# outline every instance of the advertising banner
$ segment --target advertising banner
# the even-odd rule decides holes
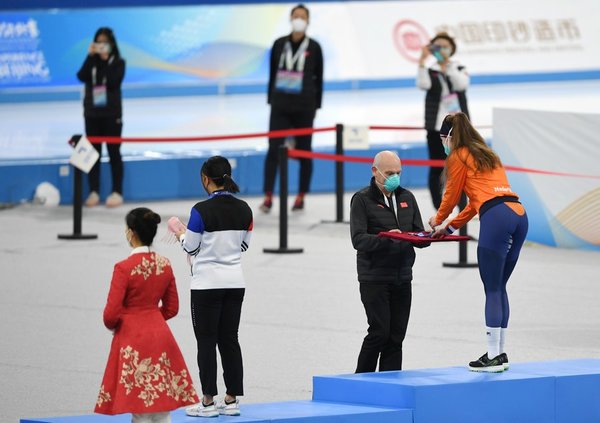
[[[389,1],[308,3],[310,10],[309,35],[322,43],[325,60],[325,78],[327,82],[413,79],[421,50],[438,31],[446,31],[456,38],[458,46],[456,59],[464,64],[472,75],[493,75],[565,73],[600,72],[600,29],[595,21],[600,14],[600,2],[593,0],[575,0],[568,2],[560,0],[494,0],[485,2],[465,1]],[[263,85],[268,77],[270,47],[275,39],[290,32],[289,13],[294,3],[247,5],[216,5],[91,9],[68,9],[0,12],[0,89],[74,87],[81,85],[74,76],[84,60],[96,29],[107,25],[114,30],[122,55],[127,61],[126,86],[145,85],[149,86],[202,84]]]

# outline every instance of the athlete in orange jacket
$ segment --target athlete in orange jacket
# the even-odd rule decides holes
[[[508,358],[504,350],[504,346],[509,316],[509,305],[506,287],[509,278],[515,266],[528,229],[527,215],[524,208],[511,188],[500,160],[471,124],[464,112],[446,116],[439,133],[447,155],[445,171],[446,179],[446,187],[439,210],[429,221],[430,226],[435,230],[432,236],[437,238],[450,234],[462,226],[479,213],[480,219],[480,232],[477,252],[480,275],[483,282],[486,296],[485,314],[488,349],[486,354],[469,364],[469,368],[474,371],[497,372],[508,369]],[[457,204],[463,191],[469,199],[468,205],[453,219],[446,226],[442,224]]]

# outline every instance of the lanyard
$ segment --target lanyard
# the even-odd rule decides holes
[[[283,51],[280,57],[279,65],[279,69],[281,69],[285,62],[285,68],[289,71],[293,70],[295,64],[297,63],[297,72],[303,72],[305,64],[305,53],[308,47],[309,43],[309,38],[305,37],[303,41],[300,45],[295,55],[292,54],[292,48],[291,43],[289,40],[285,43]]]
[[[98,67],[94,66],[92,68],[92,85],[94,85],[95,86],[97,82],[97,68]],[[108,61],[108,65],[110,65],[114,59],[114,56],[110,56],[109,60]],[[102,85],[106,85],[107,80],[105,75],[103,78]]]

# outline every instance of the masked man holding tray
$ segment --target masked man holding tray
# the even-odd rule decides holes
[[[357,252],[357,268],[361,299],[364,306],[369,327],[358,358],[356,373],[375,372],[379,361],[379,371],[402,370],[402,345],[406,332],[410,313],[412,294],[412,267],[415,261],[414,247],[410,242],[394,240],[377,236],[382,232],[422,232],[424,229],[420,212],[414,194],[400,186],[401,162],[397,154],[390,151],[382,151],[375,156],[372,168],[372,177],[369,185],[356,193],[351,200],[350,225],[352,243]],[[428,243],[420,243],[417,248],[428,246]]]

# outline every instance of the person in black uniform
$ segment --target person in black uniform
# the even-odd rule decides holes
[[[309,22],[309,10],[301,3],[291,10],[292,33],[275,41],[271,51],[268,91],[268,102],[271,106],[270,123],[269,127],[270,131],[296,128],[312,128],[317,109],[321,107],[323,84],[323,60],[321,48],[318,42],[306,36],[306,29]],[[264,169],[264,187],[265,199],[260,209],[267,214],[273,205],[272,198],[278,164],[278,149],[284,142],[284,138],[270,138]],[[298,193],[292,208],[293,211],[304,209],[304,196],[309,191],[313,165],[311,159],[300,159],[300,173]],[[302,150],[311,150],[312,135],[295,136],[295,148]]]
[[[470,80],[469,76],[464,66],[451,59],[456,51],[456,44],[454,39],[444,32],[440,32],[432,38],[429,45],[423,47],[418,69],[417,82],[418,88],[426,91],[425,104],[425,128],[427,132],[427,138],[429,158],[435,160],[446,160],[446,155],[441,145],[439,129],[444,118],[450,113],[463,112],[468,116],[468,111],[466,93]],[[433,204],[437,211],[441,203],[443,189],[441,179],[443,167],[430,167],[428,182]],[[431,57],[436,60],[429,68],[425,67],[425,63]]]
[[[351,201],[350,228],[353,247],[357,250],[357,268],[361,300],[364,306],[369,327],[358,358],[356,373],[375,372],[379,360],[379,371],[402,370],[402,345],[408,326],[412,297],[412,267],[415,261],[415,252],[412,243],[377,237],[379,233],[385,231],[408,232],[423,232],[423,223],[415,197],[411,192],[400,186],[401,162],[396,153],[389,151],[382,151],[375,156],[372,168],[372,176],[370,185],[354,194]]]
[[[113,31],[109,28],[104,27],[97,29],[93,43],[89,46],[88,55],[77,75],[78,79],[85,84],[84,108],[85,128],[87,136],[121,136],[122,130],[122,110],[121,87],[125,72],[125,62],[121,57]],[[112,193],[106,198],[106,207],[115,207],[123,204],[123,164],[120,151],[121,143],[107,143],[112,175]],[[100,159],[92,168],[88,176],[90,193],[85,203],[89,208],[98,205],[100,201]],[[102,148],[102,143],[93,143],[96,150],[101,154]]]

